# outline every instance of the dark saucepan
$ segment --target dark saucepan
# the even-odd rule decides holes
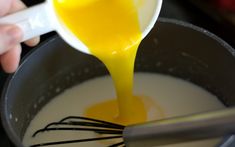
[[[235,53],[232,47],[219,38],[203,29],[179,21],[164,19],[160,19],[152,31],[142,43],[139,49],[137,57],[135,70],[167,74],[187,80],[203,87],[214,94],[218,96],[221,101],[228,107],[235,105]],[[81,53],[71,48],[58,36],[54,36],[33,51],[25,58],[17,72],[9,78],[4,90],[2,97],[2,122],[7,133],[12,142],[18,147],[22,146],[21,141],[28,125],[38,111],[55,96],[62,92],[65,89],[91,78],[107,74],[107,71],[102,63],[92,56]],[[61,91],[55,89],[59,87]],[[38,104],[35,109],[34,104]]]

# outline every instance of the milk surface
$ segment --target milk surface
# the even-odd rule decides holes
[[[164,75],[145,73],[136,73],[134,81],[134,94],[137,95],[146,97],[146,105],[149,106],[149,120],[153,120],[178,116],[220,109],[225,107],[215,96],[201,88],[193,84],[183,80]],[[35,144],[53,141],[73,140],[84,135],[79,132],[72,131],[62,132],[46,132],[38,135],[34,138],[31,137],[35,131],[44,127],[51,122],[56,122],[67,116],[82,116],[86,108],[92,105],[115,97],[115,90],[111,79],[109,76],[105,76],[89,80],[72,88],[67,90],[55,98],[40,111],[31,122],[24,136],[23,143],[26,147]],[[165,147],[214,147],[221,139],[211,139],[207,140],[164,146]],[[100,147],[107,146],[107,144],[113,142],[95,142],[87,144],[79,144],[55,145],[58,147],[95,147],[93,146]],[[97,137],[92,134],[85,134],[85,137]]]

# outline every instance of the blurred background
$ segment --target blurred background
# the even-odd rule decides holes
[[[163,0],[163,4],[160,16],[161,17],[171,18],[181,20],[196,25],[205,29],[215,34],[223,39],[227,42],[232,46],[235,47],[235,0]],[[9,141],[2,128],[0,126],[0,147],[12,147]],[[4,86],[4,83],[9,75],[4,73],[0,68],[0,90],[1,92]],[[23,0],[27,6],[31,6],[43,2],[43,0]],[[22,59],[32,48],[27,47],[23,45]],[[51,36],[55,35],[55,32],[53,32],[42,36],[42,42]]]

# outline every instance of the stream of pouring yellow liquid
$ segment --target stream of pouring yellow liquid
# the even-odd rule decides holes
[[[108,69],[113,79],[116,91],[117,99],[111,100],[113,101],[102,102],[91,107],[86,110],[86,116],[123,124],[132,124],[146,121],[147,115],[144,104],[140,97],[134,96],[132,91],[133,87],[133,79],[134,65],[137,49],[141,41],[142,36],[138,20],[138,16],[137,9],[134,4],[133,0],[88,0],[90,1],[82,0],[55,0],[54,2],[55,8],[61,20],[69,29],[77,37],[89,48],[91,53],[102,61]]]

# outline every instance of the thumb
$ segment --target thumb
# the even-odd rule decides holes
[[[0,25],[0,54],[3,54],[4,53],[16,45],[20,43],[21,40],[23,35],[22,36],[22,32],[17,26],[11,25]]]

